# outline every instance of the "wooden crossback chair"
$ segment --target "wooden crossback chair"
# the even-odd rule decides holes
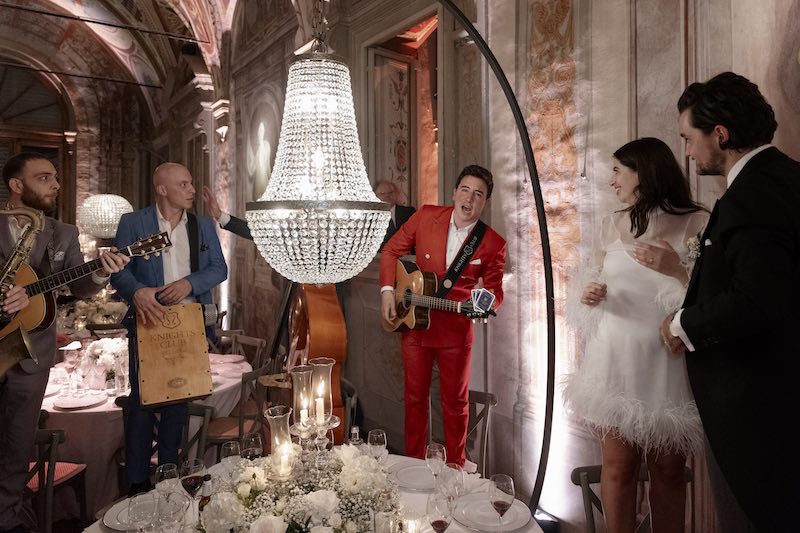
[[[603,516],[603,508],[601,500],[590,486],[601,482],[602,465],[578,466],[571,473],[571,482],[581,488],[586,522],[586,533],[595,533],[596,529],[594,514],[594,508]],[[649,513],[647,513],[635,529],[635,533],[645,533],[651,530]],[[690,488],[690,493],[687,498],[687,502],[691,502],[691,483],[693,479],[693,473],[690,467],[684,466],[684,477]],[[647,465],[642,462],[638,476],[638,481],[643,483],[649,481],[649,476]]]
[[[469,444],[470,439],[477,438],[477,455],[471,456],[470,451],[470,445],[466,446],[466,455],[469,460],[475,462],[478,466],[478,471],[485,479],[487,476],[487,461],[491,410],[498,404],[495,394],[487,392],[469,390],[469,417],[467,431],[467,440]]]
[[[201,458],[207,446],[206,442],[210,423],[214,413],[214,407],[190,401],[187,405],[188,411],[188,417],[184,425],[182,441],[178,456],[179,468],[184,461],[188,460],[192,450],[196,450],[196,457]],[[123,422],[126,432],[129,404],[130,400],[128,396],[120,396],[115,399],[115,404],[123,410]],[[117,451],[117,462],[120,469],[120,480],[124,479],[123,471],[125,466],[124,448]],[[151,471],[157,466],[157,445],[154,440],[151,455]],[[193,432],[189,429],[193,417],[198,418],[201,425]],[[124,495],[128,491],[124,486],[121,491]]]
[[[264,454],[267,454],[268,434],[268,428],[264,413],[269,405],[268,391],[272,388],[283,389],[291,389],[291,383],[287,374],[269,374],[269,366],[263,367],[241,375],[241,385],[240,408],[229,416],[213,419],[209,426],[207,442],[209,446],[215,446],[219,455],[220,448],[224,442],[241,439],[243,435],[250,433],[261,433],[264,446]],[[252,404],[252,409],[241,407],[246,403]]]
[[[35,436],[36,458],[29,465],[29,478],[24,491],[34,499],[40,530],[44,533],[51,533],[52,529],[54,490],[59,487],[64,486],[72,487],[79,503],[81,526],[87,525],[87,516],[85,475],[87,464],[64,462],[58,460],[58,446],[66,440],[65,432],[60,429],[44,429],[43,426],[50,413],[43,410],[40,414],[39,427]]]
[[[231,353],[244,356],[254,370],[261,368],[264,364],[264,351],[267,343],[266,340],[237,333],[232,336],[232,342]]]

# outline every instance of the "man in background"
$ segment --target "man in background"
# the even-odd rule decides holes
[[[178,452],[188,411],[185,402],[158,408],[146,408],[140,405],[140,393],[138,383],[138,350],[136,323],[137,315],[144,324],[158,324],[163,318],[165,307],[183,303],[212,304],[211,290],[227,278],[227,268],[212,219],[188,212],[196,198],[191,173],[184,166],[174,163],[165,163],[156,168],[153,178],[156,201],[155,205],[122,216],[116,236],[116,245],[121,248],[143,237],[167,231],[173,246],[157,257],[135,258],[127,270],[113,276],[112,283],[122,297],[130,303],[130,309],[123,321],[129,332],[130,375],[131,391],[126,436],[126,471],[131,495],[150,490],[149,469],[154,431],[157,426],[158,464],[178,463]]]
[[[33,447],[39,414],[52,365],[56,354],[56,325],[54,321],[42,330],[28,332],[31,358],[26,358],[12,366],[0,379],[0,531],[29,531],[30,519],[22,510],[22,495],[27,480],[30,454]],[[50,214],[56,206],[60,187],[56,170],[52,163],[41,154],[24,152],[10,158],[3,168],[3,179],[10,194],[6,210],[23,206]],[[78,238],[78,228],[45,216],[42,230],[37,237],[26,262],[43,276],[84,264]],[[71,292],[80,298],[89,298],[98,292],[108,281],[110,275],[123,269],[130,259],[114,250],[100,254],[102,269],[69,285]],[[5,264],[29,223],[27,217],[0,215],[0,264]],[[15,287],[1,295],[3,311],[11,314],[24,309],[29,304],[24,287]]]

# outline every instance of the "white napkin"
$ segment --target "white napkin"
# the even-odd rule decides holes
[[[464,474],[464,485],[465,493],[469,494],[473,492],[484,492],[488,491],[490,480],[485,479],[480,477],[480,475],[476,473],[472,474]]]

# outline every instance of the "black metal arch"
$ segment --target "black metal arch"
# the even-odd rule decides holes
[[[552,262],[543,198],[529,133],[517,100],[502,68],[486,42],[471,22],[451,0],[438,0],[442,5],[455,17],[466,30],[492,69],[505,95],[513,114],[526,160],[534,195],[540,231],[545,281],[548,346],[546,400],[544,430],[539,464],[536,479],[528,507],[533,511],[537,509],[541,494],[548,460],[552,429],[555,376],[555,307]]]

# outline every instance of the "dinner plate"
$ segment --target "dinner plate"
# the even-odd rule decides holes
[[[61,385],[59,384],[48,384],[45,392],[44,397],[49,397],[54,395],[58,393],[61,389]]]
[[[471,529],[489,532],[499,531],[498,514],[490,503],[487,492],[465,494],[457,500],[453,516],[456,521]],[[522,502],[515,499],[503,518],[503,531],[511,531],[523,527],[531,520],[531,514],[529,508]]]
[[[419,491],[425,491],[434,489],[434,479],[430,470],[425,463],[404,461],[396,464],[389,468],[389,479],[402,488]]]
[[[110,529],[117,531],[128,531],[129,524],[127,522],[129,499],[126,498],[118,502],[108,509],[103,517],[103,524]]]
[[[209,359],[211,363],[237,363],[245,360],[245,357],[243,355],[235,354],[209,354]]]
[[[109,399],[103,392],[102,394],[89,394],[79,397],[59,397],[54,401],[53,406],[60,409],[73,410],[85,409],[100,405],[104,403]]]

